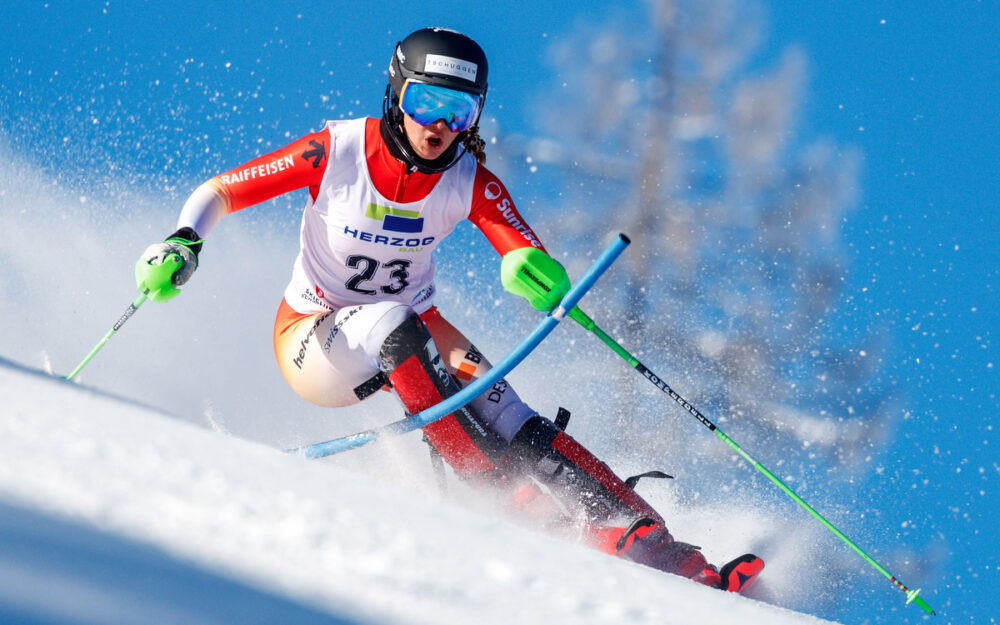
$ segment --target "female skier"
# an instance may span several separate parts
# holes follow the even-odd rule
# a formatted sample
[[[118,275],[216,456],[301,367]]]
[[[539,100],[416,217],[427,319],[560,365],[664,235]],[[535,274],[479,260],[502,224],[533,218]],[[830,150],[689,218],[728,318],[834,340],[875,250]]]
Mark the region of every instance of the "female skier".
[[[352,405],[387,386],[413,415],[444,399],[489,370],[490,362],[434,307],[434,250],[461,220],[471,220],[502,256],[503,272],[518,276],[523,265],[549,290],[542,296],[505,284],[540,310],[552,310],[569,288],[568,276],[519,214],[504,184],[484,166],[484,145],[476,129],[487,93],[487,59],[479,44],[452,29],[429,28],[416,31],[397,44],[390,62],[382,117],[330,122],[321,130],[206,181],[193,192],[181,210],[176,231],[163,242],[150,246],[137,263],[137,279],[142,285],[171,253],[184,260],[159,298],[169,300],[196,270],[203,239],[223,216],[296,189],[309,188],[301,226],[301,248],[276,316],[273,337],[278,364],[289,385],[302,397],[323,407]],[[709,564],[697,547],[674,540],[656,511],[578,442],[522,401],[503,380],[464,408],[422,429],[427,441],[461,478],[524,494],[524,484],[542,485],[559,519],[582,526],[586,542],[610,553],[715,587],[739,592],[764,567],[761,559],[748,554],[719,569]]]

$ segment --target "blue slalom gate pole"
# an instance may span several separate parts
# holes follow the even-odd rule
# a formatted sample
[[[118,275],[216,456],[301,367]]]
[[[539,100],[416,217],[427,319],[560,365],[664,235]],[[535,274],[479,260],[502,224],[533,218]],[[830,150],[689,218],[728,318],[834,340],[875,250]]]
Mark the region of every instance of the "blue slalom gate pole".
[[[499,379],[507,374],[538,346],[541,342],[576,305],[584,295],[631,242],[625,234],[619,234],[572,287],[557,307],[548,314],[524,340],[501,361],[482,376],[454,395],[415,415],[383,426],[351,435],[291,450],[290,452],[312,458],[321,458],[366,445],[385,435],[403,434],[423,427],[440,419],[467,404],[493,386]]]

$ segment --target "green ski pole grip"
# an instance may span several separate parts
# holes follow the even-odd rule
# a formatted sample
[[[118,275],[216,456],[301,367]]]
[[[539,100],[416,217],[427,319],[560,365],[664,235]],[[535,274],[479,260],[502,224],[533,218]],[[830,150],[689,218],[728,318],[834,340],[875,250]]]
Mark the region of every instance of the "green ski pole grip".
[[[548,254],[538,249],[528,247],[510,251],[503,258],[501,265],[501,282],[508,292],[526,299],[538,310],[549,312],[570,289],[569,278],[560,264]]]
[[[112,337],[147,299],[152,299],[159,302],[166,302],[181,292],[173,286],[172,279],[174,273],[183,266],[183,259],[179,254],[173,253],[166,256],[163,263],[156,265],[141,259],[136,263],[135,270],[136,280],[140,293],[114,325],[73,371],[63,379],[68,380],[74,379],[80,372],[96,355]]]
[[[138,289],[155,302],[165,302],[177,296],[181,292],[173,285],[172,277],[183,265],[183,259],[179,254],[173,253],[167,256],[161,264],[156,265],[142,259],[137,262],[135,268],[135,274]]]

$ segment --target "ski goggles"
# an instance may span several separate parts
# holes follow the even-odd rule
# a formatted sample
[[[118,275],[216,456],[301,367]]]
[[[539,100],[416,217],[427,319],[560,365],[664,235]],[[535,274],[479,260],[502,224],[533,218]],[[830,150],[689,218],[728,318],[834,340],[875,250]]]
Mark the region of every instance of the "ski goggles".
[[[430,125],[440,119],[444,120],[452,132],[463,132],[475,124],[481,108],[482,98],[474,94],[443,87],[413,81],[408,79],[401,90],[399,104],[401,110],[422,126]]]

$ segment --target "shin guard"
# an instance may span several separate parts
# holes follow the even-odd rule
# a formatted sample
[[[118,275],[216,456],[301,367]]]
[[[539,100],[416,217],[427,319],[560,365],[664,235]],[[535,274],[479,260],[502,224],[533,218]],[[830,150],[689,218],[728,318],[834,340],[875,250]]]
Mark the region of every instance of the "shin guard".
[[[615,524],[627,524],[637,517],[647,517],[658,523],[663,522],[653,508],[589,451],[547,419],[537,416],[525,423],[511,442],[506,462],[511,470],[525,472],[542,483],[572,516],[584,519],[589,525],[604,526]]]
[[[415,414],[436,404],[459,391],[459,387],[444,364],[427,328],[416,314],[412,314],[389,334],[382,346],[380,353],[381,366],[387,375],[391,386],[409,413]],[[467,405],[450,415],[424,427],[423,431],[430,443],[459,476],[467,478],[482,475],[494,470],[506,447],[506,442],[486,427]]]
[[[571,517],[585,520],[589,542],[599,549],[656,569],[686,577],[710,586],[718,586],[721,577],[696,546],[675,541],[667,530],[662,518],[649,504],[589,451],[547,419],[536,417],[528,421],[513,439],[505,464],[506,470],[525,472],[543,484]]]

